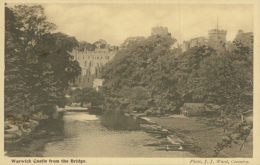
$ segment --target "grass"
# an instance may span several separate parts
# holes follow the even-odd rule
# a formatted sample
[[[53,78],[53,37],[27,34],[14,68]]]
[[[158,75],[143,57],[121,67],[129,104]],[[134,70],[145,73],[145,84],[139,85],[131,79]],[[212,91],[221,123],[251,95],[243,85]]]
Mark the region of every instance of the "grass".
[[[209,126],[204,123],[198,122],[195,117],[189,118],[179,118],[179,117],[167,119],[161,119],[157,117],[148,117],[159,125],[164,126],[171,131],[177,134],[179,138],[188,143],[193,143],[193,148],[192,152],[199,157],[214,157],[214,148],[217,144],[217,142],[221,142],[222,138],[227,135],[231,133],[231,131],[224,131],[224,127],[219,127]],[[232,147],[226,147],[222,150],[218,156],[219,157],[233,158],[234,157],[253,157],[253,134],[252,131],[245,145],[241,151],[239,151],[241,142],[240,140],[237,144],[233,144]]]

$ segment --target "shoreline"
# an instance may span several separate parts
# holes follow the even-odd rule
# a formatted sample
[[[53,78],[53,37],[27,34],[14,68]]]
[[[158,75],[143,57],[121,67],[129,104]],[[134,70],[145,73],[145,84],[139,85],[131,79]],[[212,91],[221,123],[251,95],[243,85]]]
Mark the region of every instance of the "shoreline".
[[[224,149],[220,151],[219,155],[216,157],[214,157],[214,152],[216,145],[217,147],[217,142],[221,142],[223,137],[230,135],[232,131],[225,130],[225,132],[223,127],[209,126],[204,122],[200,121],[195,117],[182,117],[178,115],[173,115],[166,118],[154,117],[134,114],[135,118],[145,118],[147,122],[154,126],[154,128],[164,128],[168,130],[174,134],[183,141],[188,144],[192,144],[190,152],[195,155],[202,158],[236,158],[240,157],[247,158],[253,158],[253,129],[251,132],[244,146],[240,152],[240,147],[243,142],[242,140],[236,140],[237,144],[233,144],[229,147],[224,147]]]

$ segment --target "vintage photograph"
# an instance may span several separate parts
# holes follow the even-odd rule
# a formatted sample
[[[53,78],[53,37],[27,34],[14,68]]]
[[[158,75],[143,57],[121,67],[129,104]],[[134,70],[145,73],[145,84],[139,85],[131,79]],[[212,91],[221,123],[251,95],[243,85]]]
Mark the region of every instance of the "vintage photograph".
[[[179,3],[5,3],[4,8],[4,152],[4,158],[21,157],[68,157],[72,158],[83,157],[134,158],[253,158],[253,77],[254,45],[254,4],[229,3]],[[22,160],[13,159],[15,164]]]

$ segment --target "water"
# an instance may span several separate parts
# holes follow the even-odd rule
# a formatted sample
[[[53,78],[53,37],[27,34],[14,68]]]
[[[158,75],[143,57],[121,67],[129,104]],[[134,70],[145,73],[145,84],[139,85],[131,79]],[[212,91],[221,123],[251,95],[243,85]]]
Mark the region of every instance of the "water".
[[[60,140],[49,140],[45,143],[40,155],[44,157],[194,157],[191,153],[184,151],[157,151],[156,147],[152,147],[144,146],[146,144],[154,143],[160,141],[152,135],[145,132],[141,130],[133,131],[120,131],[112,130],[102,126],[100,123],[100,117],[83,112],[66,112],[63,118],[64,123],[63,130]]]

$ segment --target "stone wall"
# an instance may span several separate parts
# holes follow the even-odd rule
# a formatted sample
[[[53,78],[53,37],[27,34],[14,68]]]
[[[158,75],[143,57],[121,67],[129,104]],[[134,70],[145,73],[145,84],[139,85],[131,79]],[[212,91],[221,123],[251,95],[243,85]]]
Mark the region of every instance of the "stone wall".
[[[86,49],[82,50],[84,51],[79,51],[78,49],[74,49],[71,54],[71,55],[75,58],[73,59],[78,61],[81,68],[82,68],[82,72],[81,76],[76,79],[75,82],[78,86],[83,88],[88,87],[93,87],[93,83],[94,79],[100,79],[102,75],[101,76],[102,71],[102,67],[112,59],[113,59],[116,53],[117,53],[118,47],[114,46],[107,45],[104,49],[99,48],[99,47],[94,50],[96,51],[90,51]]]
[[[183,41],[182,50],[182,52],[184,52],[191,48],[196,46],[200,46],[207,45],[207,39],[204,37],[199,37],[197,38],[192,39],[189,41]]]

